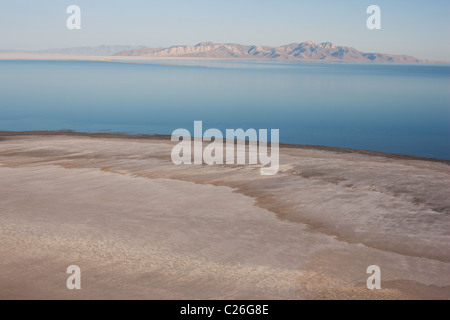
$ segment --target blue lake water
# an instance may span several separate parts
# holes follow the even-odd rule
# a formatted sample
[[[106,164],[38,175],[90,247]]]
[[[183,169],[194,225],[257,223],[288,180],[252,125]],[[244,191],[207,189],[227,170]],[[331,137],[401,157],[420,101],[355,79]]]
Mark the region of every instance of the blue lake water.
[[[287,143],[321,145],[371,150],[450,160],[450,67],[446,65],[353,64],[341,63],[177,61],[146,63],[130,63],[83,61],[15,61],[0,61],[0,130],[16,131],[31,130],[54,130],[69,129],[79,131],[171,134],[176,128],[185,128],[193,132],[193,120],[203,120],[203,128],[280,129],[280,141]]]

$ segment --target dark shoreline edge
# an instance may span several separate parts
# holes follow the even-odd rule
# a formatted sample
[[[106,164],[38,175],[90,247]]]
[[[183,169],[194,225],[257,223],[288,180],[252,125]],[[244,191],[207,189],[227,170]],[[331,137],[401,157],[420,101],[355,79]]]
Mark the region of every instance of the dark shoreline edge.
[[[70,130],[40,131],[4,131],[0,130],[0,141],[4,140],[8,137],[19,136],[73,136],[97,138],[110,138],[133,139],[138,139],[159,140],[170,141],[172,135],[160,134],[142,134],[120,133],[109,132],[107,133],[97,133],[81,132]],[[438,159],[407,155],[388,153],[377,151],[335,147],[316,145],[303,145],[280,143],[280,148],[291,149],[304,149],[324,151],[329,151],[339,153],[349,153],[381,157],[392,159],[423,161],[437,162],[450,165],[450,160]]]

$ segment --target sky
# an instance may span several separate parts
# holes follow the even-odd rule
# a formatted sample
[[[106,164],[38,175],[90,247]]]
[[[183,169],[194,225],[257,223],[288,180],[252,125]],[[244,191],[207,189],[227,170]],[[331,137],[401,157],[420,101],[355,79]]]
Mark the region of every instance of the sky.
[[[0,0],[0,49],[37,50],[83,46],[112,45],[140,45],[148,47],[162,47],[185,44],[192,45],[205,41],[274,46],[311,40],[319,43],[328,41],[338,45],[350,46],[364,52],[375,52],[412,55],[418,58],[450,61],[450,0],[369,0],[305,0],[158,0],[16,0],[12,1]],[[81,8],[81,30],[70,30],[66,27],[67,7],[74,4]],[[381,8],[381,30],[369,30],[366,26],[366,21],[369,16],[366,12],[367,7],[374,4]]]

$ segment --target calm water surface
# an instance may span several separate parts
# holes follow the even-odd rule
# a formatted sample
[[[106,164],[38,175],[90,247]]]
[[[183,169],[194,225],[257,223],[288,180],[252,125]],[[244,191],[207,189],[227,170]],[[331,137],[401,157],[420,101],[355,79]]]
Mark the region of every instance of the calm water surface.
[[[450,160],[450,67],[445,65],[348,64],[344,63],[177,61],[146,63],[129,63],[82,61],[0,61],[0,130],[18,131],[27,130],[56,130],[67,129],[92,132],[160,133],[170,135],[175,128],[185,128],[193,132],[193,120],[202,120],[204,129],[215,127],[224,130],[228,128],[280,128],[280,141],[287,143],[322,145],[372,150]]]

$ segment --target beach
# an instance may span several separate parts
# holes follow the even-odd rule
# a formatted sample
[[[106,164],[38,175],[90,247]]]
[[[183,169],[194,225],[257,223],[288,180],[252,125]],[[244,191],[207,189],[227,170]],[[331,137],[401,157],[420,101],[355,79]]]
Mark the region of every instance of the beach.
[[[449,162],[332,148],[280,146],[280,171],[274,176],[260,176],[260,165],[174,165],[169,156],[174,143],[164,136],[131,136],[116,134],[86,134],[66,132],[1,132],[0,137],[0,299],[446,299],[450,298],[450,218],[450,201],[448,197],[450,182]],[[72,264],[81,268],[81,290],[66,289],[67,269]],[[381,290],[368,290],[366,268],[377,264],[381,270]]]

